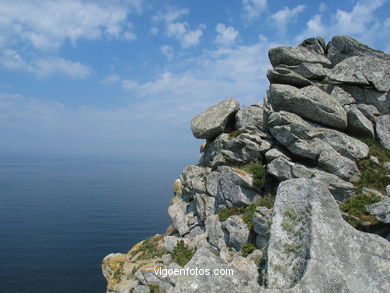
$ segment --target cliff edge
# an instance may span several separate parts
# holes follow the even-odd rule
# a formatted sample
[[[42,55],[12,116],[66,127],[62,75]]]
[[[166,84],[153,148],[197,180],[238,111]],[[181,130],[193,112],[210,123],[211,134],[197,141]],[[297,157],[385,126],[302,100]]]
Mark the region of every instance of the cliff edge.
[[[172,223],[164,234],[158,234],[137,244],[126,254],[110,254],[104,258],[102,266],[103,273],[108,282],[107,291],[112,293],[171,292],[295,292],[346,292],[390,292],[390,55],[371,48],[348,36],[335,36],[327,45],[321,37],[307,39],[295,47],[282,46],[269,50],[269,58],[273,67],[266,75],[271,84],[264,100],[254,105],[241,107],[235,99],[227,99],[211,107],[192,119],[192,131],[195,137],[207,140],[201,147],[199,164],[186,167],[173,185],[174,196],[168,209]]]

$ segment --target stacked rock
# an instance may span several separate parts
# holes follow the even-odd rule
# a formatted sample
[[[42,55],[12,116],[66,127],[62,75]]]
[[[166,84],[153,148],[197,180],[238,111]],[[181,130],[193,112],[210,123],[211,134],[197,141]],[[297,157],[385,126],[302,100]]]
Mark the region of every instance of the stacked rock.
[[[153,288],[168,292],[268,292],[265,288],[273,288],[273,292],[390,292],[390,201],[385,192],[389,193],[390,186],[379,191],[364,185],[362,163],[375,165],[383,173],[381,178],[389,183],[390,119],[390,55],[373,49],[347,36],[336,36],[327,45],[322,38],[309,38],[296,47],[283,46],[269,50],[269,58],[273,67],[266,73],[271,85],[263,102],[242,108],[234,98],[227,99],[207,109],[192,120],[192,132],[196,138],[205,139],[198,164],[186,167],[174,184],[174,196],[168,209],[172,224],[165,234],[155,236],[136,245],[127,255],[111,254],[104,259],[103,272],[109,283],[107,292],[149,292]],[[376,196],[377,202],[365,206],[366,212],[372,220],[363,230],[378,234],[361,233],[343,219],[352,219],[364,226],[365,221],[338,208],[359,193]],[[234,275],[221,277],[196,275],[162,277],[152,270],[142,269],[145,264],[153,268],[163,265],[171,269],[190,268],[217,269],[234,269]],[[175,261],[178,247],[186,247],[195,255],[182,267]],[[375,157],[370,150],[375,141],[381,145],[381,157]],[[145,249],[153,243],[155,257],[145,259]]]

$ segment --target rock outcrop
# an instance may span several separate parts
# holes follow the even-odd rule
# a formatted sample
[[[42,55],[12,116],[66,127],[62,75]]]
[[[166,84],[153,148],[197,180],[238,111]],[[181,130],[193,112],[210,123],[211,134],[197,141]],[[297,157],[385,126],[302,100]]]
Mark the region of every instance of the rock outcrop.
[[[136,245],[126,254],[110,254],[103,261],[103,273],[108,282],[107,292],[115,293],[130,292],[247,292],[299,293],[322,292],[390,292],[390,211],[389,207],[390,177],[390,55],[371,48],[347,36],[336,36],[327,45],[321,37],[307,39],[295,47],[280,47],[269,50],[269,57],[273,68],[266,73],[271,85],[263,102],[241,108],[236,99],[227,99],[207,109],[192,120],[192,131],[195,137],[205,139],[198,164],[186,167],[173,185],[174,196],[168,209],[172,224],[165,233],[156,235]],[[188,273],[197,268],[197,273]]]

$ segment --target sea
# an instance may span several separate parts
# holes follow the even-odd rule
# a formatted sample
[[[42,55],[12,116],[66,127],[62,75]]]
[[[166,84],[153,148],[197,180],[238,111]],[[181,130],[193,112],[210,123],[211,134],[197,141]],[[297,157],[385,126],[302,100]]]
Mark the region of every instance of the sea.
[[[101,293],[106,291],[106,282],[101,271],[102,258],[110,253],[126,253],[134,244],[155,234],[164,232],[170,221],[167,211],[172,193],[172,183],[178,177],[185,166],[195,162],[188,159],[122,158],[58,155],[4,155],[0,156],[0,293]]]

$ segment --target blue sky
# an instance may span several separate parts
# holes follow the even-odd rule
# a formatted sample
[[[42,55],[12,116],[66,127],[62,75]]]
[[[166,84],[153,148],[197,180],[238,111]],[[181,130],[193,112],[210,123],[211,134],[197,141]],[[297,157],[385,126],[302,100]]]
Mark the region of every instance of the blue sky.
[[[90,154],[94,155],[167,157],[172,156],[197,158],[200,142],[191,137],[190,122],[192,117],[223,98],[234,97],[243,105],[254,104],[262,99],[269,85],[265,75],[270,66],[267,55],[269,48],[281,45],[297,45],[306,37],[322,35],[328,42],[335,34],[348,34],[377,49],[390,52],[390,3],[385,0],[306,1],[228,0],[167,0],[153,1],[131,0],[66,0],[0,0],[0,134],[0,153]]]

